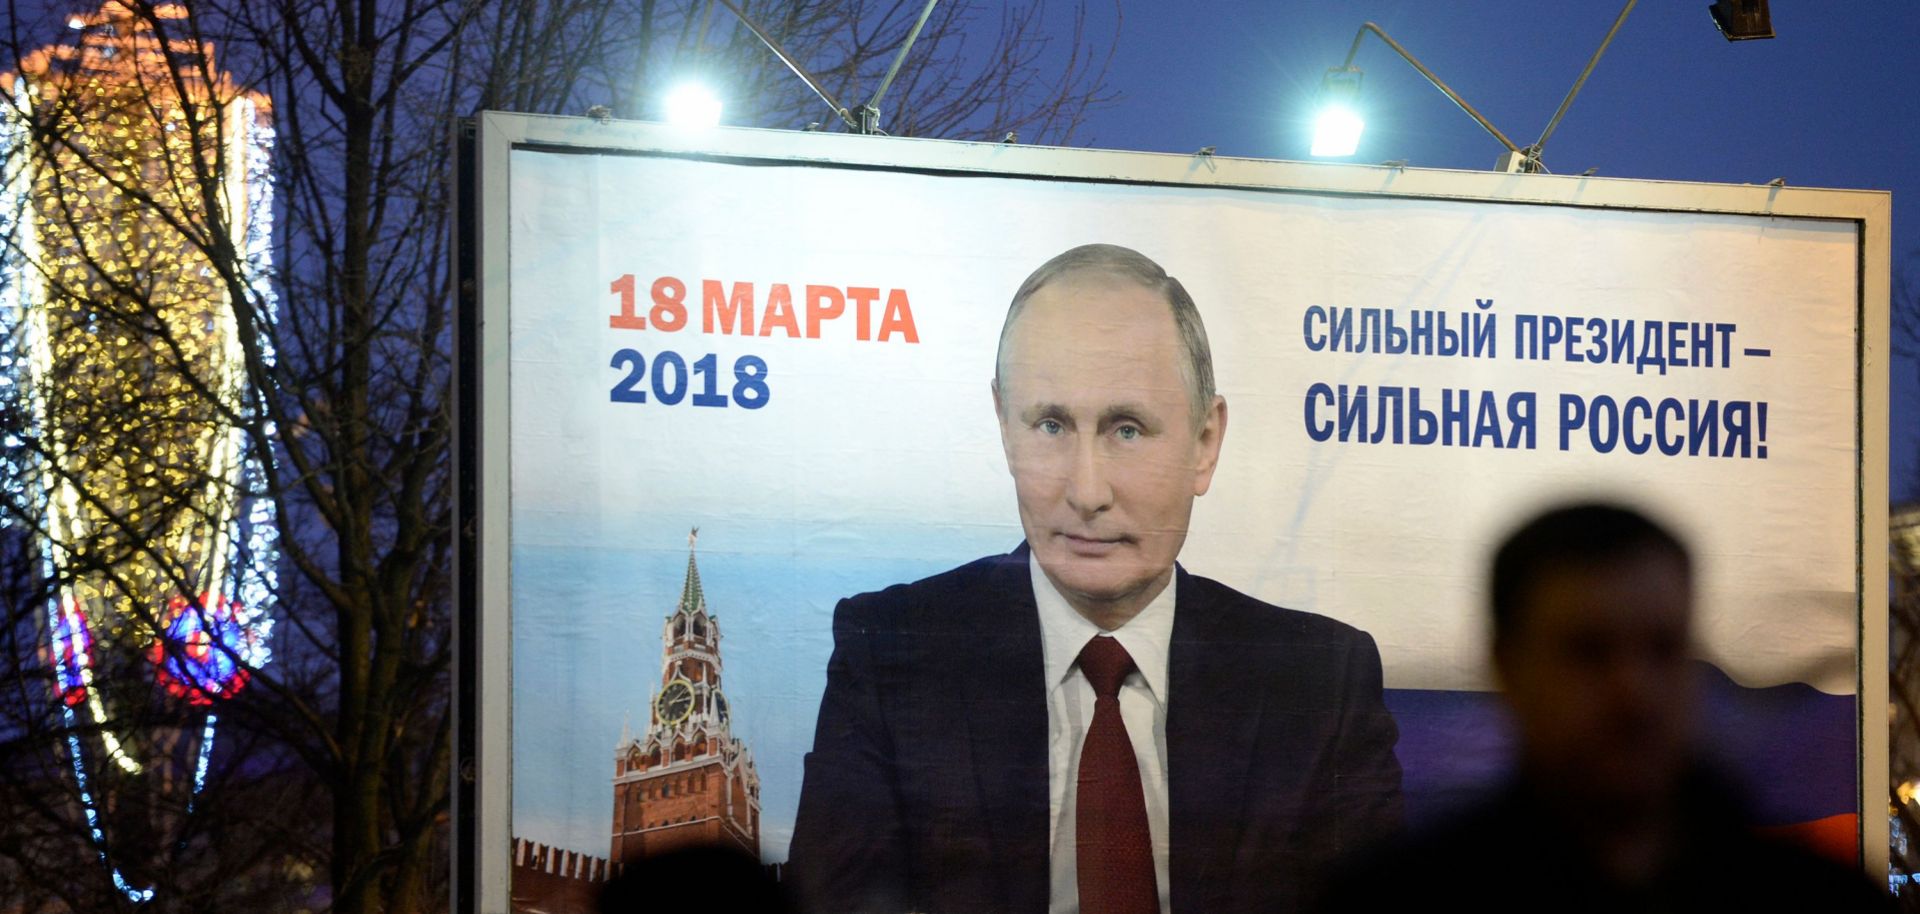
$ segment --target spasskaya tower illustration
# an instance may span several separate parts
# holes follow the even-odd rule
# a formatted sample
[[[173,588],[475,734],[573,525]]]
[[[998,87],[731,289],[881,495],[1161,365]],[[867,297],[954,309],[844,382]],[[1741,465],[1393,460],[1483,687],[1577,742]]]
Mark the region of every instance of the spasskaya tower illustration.
[[[663,633],[664,658],[660,683],[651,703],[648,726],[639,736],[624,732],[617,748],[613,781],[614,803],[610,859],[621,863],[687,845],[730,845],[757,857],[760,850],[760,782],[749,750],[731,731],[731,710],[722,689],[721,632],[717,619],[708,611],[694,552],[697,528],[688,537],[689,555],[680,599],[667,616]]]

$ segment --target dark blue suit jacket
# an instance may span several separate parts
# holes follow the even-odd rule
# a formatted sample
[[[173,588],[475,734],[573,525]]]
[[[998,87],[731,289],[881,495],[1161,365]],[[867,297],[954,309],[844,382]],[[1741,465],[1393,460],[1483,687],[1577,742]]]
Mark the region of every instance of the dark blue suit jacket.
[[[809,912],[1045,913],[1050,892],[1047,724],[1041,634],[1024,547],[922,580],[841,601],[834,618],[835,644],[812,751],[808,756],[787,875]],[[1401,820],[1400,769],[1392,750],[1398,732],[1382,701],[1381,664],[1371,636],[1341,622],[1267,605],[1216,582],[1177,570],[1167,701],[1171,908],[1183,914],[1295,910],[1331,859],[1394,834]]]

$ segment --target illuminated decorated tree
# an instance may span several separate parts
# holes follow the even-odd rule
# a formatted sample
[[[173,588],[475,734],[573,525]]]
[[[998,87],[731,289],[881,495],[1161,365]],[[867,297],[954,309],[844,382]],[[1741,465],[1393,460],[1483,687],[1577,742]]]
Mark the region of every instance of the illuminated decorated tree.
[[[684,65],[726,75],[727,124],[795,128],[830,117],[819,99],[728,13],[709,4],[608,3],[603,0],[145,0],[40,0],[8,6],[0,136],[0,370],[0,519],[0,595],[10,613],[0,641],[0,911],[225,910],[434,911],[448,904],[450,798],[462,767],[451,729],[454,319],[459,293],[451,245],[456,120],[484,109],[644,117]],[[894,134],[1065,142],[1100,91],[1104,45],[1079,31],[1086,0],[1047,5],[942,0],[889,93],[884,127]],[[918,6],[848,0],[743,0],[740,5],[841,98],[864,100],[917,20]],[[275,620],[272,664],[263,664],[267,618]],[[35,9],[81,13],[41,22]],[[194,786],[211,745],[204,790]]]
[[[1890,868],[1901,911],[1920,911],[1920,500],[1890,505],[1890,557],[1892,584],[1889,612],[1890,762]],[[1892,343],[1896,353],[1912,362],[1920,361],[1920,251],[1909,252],[1901,269],[1895,271],[1892,299]],[[1892,484],[1893,492],[1907,491],[1909,499],[1920,486],[1920,478],[1895,479]]]
[[[266,97],[239,89],[216,71],[210,45],[162,37],[130,7],[111,0],[96,12],[70,20],[74,40],[29,54],[0,83],[12,102],[0,131],[0,231],[8,241],[0,251],[0,381],[8,422],[6,484],[31,538],[45,586],[46,652],[76,796],[95,850],[128,900],[152,896],[139,871],[155,864],[116,852],[174,833],[202,787],[218,729],[217,705],[244,689],[253,670],[267,662],[276,533],[271,502],[261,498],[260,458],[244,433],[251,420],[238,314],[209,254],[232,249],[263,300],[271,211],[271,129]],[[180,6],[161,6],[146,14],[164,20],[185,18]]]

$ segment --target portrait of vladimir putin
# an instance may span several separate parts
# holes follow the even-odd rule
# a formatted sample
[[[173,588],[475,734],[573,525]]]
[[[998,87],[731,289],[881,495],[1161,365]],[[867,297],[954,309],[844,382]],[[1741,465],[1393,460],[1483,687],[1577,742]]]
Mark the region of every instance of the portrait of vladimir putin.
[[[1126,247],[1093,243],[1068,250],[1038,267],[1013,294],[1000,337],[990,392],[1025,540],[1015,548],[919,581],[841,600],[833,621],[835,642],[786,870],[806,910],[826,912],[1205,912],[1295,910],[1332,859],[1388,836],[1400,825],[1400,769],[1392,750],[1398,733],[1382,702],[1381,659],[1370,635],[1329,618],[1270,605],[1179,567],[1194,500],[1210,491],[1228,429],[1227,401],[1217,392],[1205,326],[1185,287],[1151,259]]]

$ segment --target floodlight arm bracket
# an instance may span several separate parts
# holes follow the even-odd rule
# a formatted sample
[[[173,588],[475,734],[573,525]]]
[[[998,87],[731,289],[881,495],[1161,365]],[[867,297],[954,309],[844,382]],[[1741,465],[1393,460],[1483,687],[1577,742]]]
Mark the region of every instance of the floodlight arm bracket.
[[[1605,37],[1592,56],[1536,142],[1529,149],[1530,158],[1537,163],[1546,142],[1570,107],[1574,99],[1581,90],[1602,56],[1636,4],[1638,0],[1627,0]]]
[[[769,34],[762,29],[738,6],[731,0],[716,0],[731,12],[810,88],[824,101],[841,121],[856,132],[864,132],[862,125],[847,108],[839,104],[822,84],[813,76]]]
[[[891,86],[907,56],[929,18],[938,0],[928,0],[915,24],[905,39],[884,77],[872,96],[859,112],[863,133],[878,132],[879,105],[882,98]]]
[[[1373,22],[1364,22],[1357,33],[1342,68],[1350,70],[1364,38],[1370,31],[1396,52],[1461,109],[1478,123],[1510,152],[1523,154],[1523,150],[1406,49]]]

